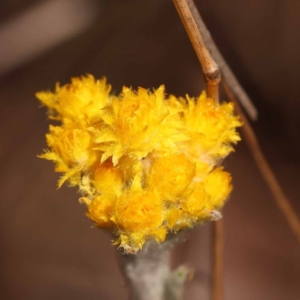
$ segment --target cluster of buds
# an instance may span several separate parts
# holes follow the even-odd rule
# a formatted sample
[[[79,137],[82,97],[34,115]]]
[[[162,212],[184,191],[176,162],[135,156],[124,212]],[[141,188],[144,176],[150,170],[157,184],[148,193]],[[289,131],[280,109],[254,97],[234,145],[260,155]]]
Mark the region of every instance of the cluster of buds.
[[[111,86],[106,83],[106,79],[96,80],[91,76],[72,78],[71,83],[60,87],[58,83],[54,92],[38,92],[37,97],[48,109],[49,118],[60,121],[60,126],[51,126],[46,138],[49,149],[39,157],[55,162],[55,171],[63,173],[58,186],[66,182],[71,186],[78,186],[82,196],[79,200],[87,205],[87,215],[98,227],[110,229],[116,236],[115,243],[129,252],[133,253],[141,249],[147,240],[153,239],[160,243],[164,241],[168,232],[173,232],[192,227],[202,222],[219,218],[219,211],[224,204],[232,188],[230,174],[224,171],[220,164],[223,158],[233,151],[232,145],[241,139],[235,129],[242,124],[233,112],[234,108],[232,103],[217,104],[203,92],[199,98],[177,98],[171,95],[166,96],[164,85],[152,91],[140,87],[137,91],[124,87],[119,95],[111,95]]]

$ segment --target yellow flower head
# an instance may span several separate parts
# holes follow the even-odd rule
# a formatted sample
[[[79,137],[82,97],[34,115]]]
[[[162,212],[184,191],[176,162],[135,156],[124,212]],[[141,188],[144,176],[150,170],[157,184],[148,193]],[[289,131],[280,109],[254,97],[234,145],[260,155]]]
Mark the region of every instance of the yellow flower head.
[[[92,75],[80,78],[72,78],[71,83],[63,86],[56,84],[56,89],[54,93],[50,92],[38,92],[36,95],[43,105],[48,106],[50,118],[61,120],[69,119],[76,123],[80,122],[91,123],[96,121],[99,116],[99,111],[108,105],[109,105],[110,101],[109,93],[111,89],[111,86],[106,84],[106,79],[99,80],[95,80]]]
[[[56,166],[55,171],[64,173],[58,184],[60,186],[67,180],[71,186],[78,186],[82,194],[81,201],[87,205],[87,215],[99,227],[110,228],[117,237],[116,242],[127,251],[133,253],[140,249],[148,239],[154,239],[158,242],[164,242],[167,232],[180,230],[220,216],[217,210],[222,208],[232,188],[230,174],[216,165],[233,150],[232,145],[240,139],[235,129],[242,124],[233,113],[234,108],[232,103],[217,104],[203,92],[198,99],[166,96],[164,85],[153,91],[140,88],[137,91],[124,87],[120,95],[110,95],[111,87],[106,84],[106,79],[95,80],[92,75],[79,78],[73,78],[70,84],[61,87],[57,84],[55,92],[38,92],[37,97],[48,109],[50,118],[60,120],[61,124],[57,126],[51,126],[46,138],[49,149],[39,157],[54,161]]]

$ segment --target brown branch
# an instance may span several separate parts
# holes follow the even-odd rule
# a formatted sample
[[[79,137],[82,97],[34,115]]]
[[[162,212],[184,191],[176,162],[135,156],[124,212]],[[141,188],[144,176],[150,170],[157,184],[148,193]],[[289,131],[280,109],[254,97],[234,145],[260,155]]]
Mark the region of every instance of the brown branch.
[[[243,112],[235,96],[231,91],[227,84],[224,81],[223,84],[224,89],[230,100],[234,102],[236,107],[237,113],[240,115],[243,122],[244,123],[241,129],[244,135],[244,137],[260,171],[270,189],[279,208],[285,217],[292,231],[300,244],[300,221],[295,212],[291,204],[286,196],[283,191],[266,158],[261,149],[260,145],[252,128],[249,122]]]
[[[218,102],[219,95],[218,90],[218,85],[220,81],[220,74],[218,66],[211,56],[207,48],[209,48],[220,67],[223,77],[223,86],[229,98],[235,102],[237,110],[244,124],[242,128],[246,140],[253,156],[280,209],[284,215],[291,229],[300,243],[300,222],[292,206],[283,191],[264,155],[260,147],[259,143],[251,126],[238,103],[238,100],[253,120],[257,119],[257,112],[246,92],[242,88],[213,41],[199,13],[192,0],[173,0],[199,60],[201,64],[206,81],[208,95]],[[214,224],[214,271],[213,300],[219,300],[223,299],[223,224],[219,221]]]
[[[213,223],[213,231],[214,243],[213,245],[214,249],[213,258],[214,256],[213,263],[213,292],[212,299],[215,300],[222,300],[224,292],[223,291],[223,268],[224,262],[223,264],[224,258],[223,259],[224,237],[224,227],[223,220],[221,219]]]
[[[218,88],[221,77],[218,65],[216,63],[210,54],[206,46],[200,31],[199,30],[189,5],[193,1],[181,0],[173,0],[174,3],[182,22],[185,28],[201,65],[206,83],[206,88],[208,96],[215,100],[217,103],[219,100],[219,92]]]
[[[217,64],[218,64],[221,71],[222,76],[222,80],[226,82],[230,89],[232,91],[239,101],[251,119],[252,120],[257,120],[257,111],[251,100],[247,94],[243,89],[237,79],[228,65],[214,42],[199,13],[193,1],[191,0],[187,0],[188,5],[194,22],[196,25],[198,32],[200,32],[204,43],[210,51]]]
[[[219,66],[215,62],[207,48],[206,43],[202,36],[200,29],[195,20],[194,14],[197,10],[194,5],[193,1],[183,0],[173,0],[173,1],[195,51],[202,68],[202,69],[206,83],[206,87],[207,95],[218,103],[219,101],[219,84],[221,80],[221,75],[219,70]],[[214,253],[213,288],[213,300],[223,300],[223,224],[221,220],[214,223],[214,233],[213,237],[214,243]],[[191,8],[193,8],[193,12],[191,12]]]

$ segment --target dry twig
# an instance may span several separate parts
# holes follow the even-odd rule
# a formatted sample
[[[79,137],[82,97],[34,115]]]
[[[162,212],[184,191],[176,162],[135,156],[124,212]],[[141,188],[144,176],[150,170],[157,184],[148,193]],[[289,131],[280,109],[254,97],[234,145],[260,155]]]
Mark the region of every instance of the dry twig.
[[[244,137],[259,168],[265,180],[273,195],[275,200],[281,211],[285,217],[292,231],[295,235],[300,244],[300,221],[290,203],[279,183],[266,158],[261,149],[260,145],[252,128],[249,122],[243,112],[236,98],[228,86],[224,81],[223,83],[224,89],[230,100],[234,102],[237,111],[243,121],[243,125],[241,129],[244,135]]]
[[[292,206],[283,191],[264,155],[260,147],[259,143],[251,126],[239,105],[239,101],[253,120],[257,119],[257,112],[251,101],[246,93],[242,88],[219,51],[211,37],[199,13],[192,0],[173,0],[199,60],[201,64],[206,81],[208,95],[218,102],[218,86],[221,77],[219,73],[219,68],[211,56],[208,50],[209,49],[219,65],[223,76],[223,86],[230,100],[235,102],[237,110],[244,124],[242,128],[246,140],[254,158],[280,209],[284,215],[290,227],[300,243],[300,222]],[[215,223],[214,228],[215,240],[214,249],[214,281],[213,300],[221,300],[223,296],[223,226],[220,221]]]
[[[206,89],[208,96],[215,100],[218,104],[219,100],[219,84],[221,80],[220,70],[218,66],[212,57],[208,49],[194,17],[194,12],[198,10],[195,8],[193,14],[189,6],[194,2],[193,1],[181,0],[173,0],[173,1],[182,21],[201,65],[206,83]],[[214,228],[214,260],[213,283],[213,300],[223,300],[223,224],[220,220],[213,224]]]
[[[212,299],[215,300],[219,300],[223,299],[223,265],[224,257],[223,259],[224,245],[224,227],[223,220],[221,219],[216,222],[213,223],[214,237],[214,257],[213,266],[214,264],[213,271],[213,291]]]
[[[215,100],[217,103],[219,100],[219,91],[218,86],[221,78],[218,66],[210,54],[208,50],[201,34],[198,28],[193,15],[186,0],[173,0],[173,1],[188,35],[193,46],[202,68],[206,83],[206,88],[208,96]]]
[[[251,100],[239,83],[237,79],[228,65],[214,42],[193,1],[194,0],[185,0],[188,4],[191,14],[196,25],[198,31],[201,32],[202,38],[206,46],[210,51],[213,57],[219,66],[222,76],[222,81],[225,82],[241,104],[251,119],[252,120],[257,120],[257,111]]]
[[[246,108],[250,116],[253,114],[256,115],[256,110],[253,110],[254,107],[251,108],[251,102],[249,98],[245,103],[244,101],[248,96],[243,91],[236,79],[223,58],[211,37],[200,15],[192,0],[187,0],[193,17],[199,32],[201,32],[205,43],[210,50],[213,56],[220,65],[220,68],[222,73],[223,79],[222,83],[229,99],[235,102],[236,108],[244,124],[242,128],[244,135],[252,154],[278,205],[285,217],[292,231],[300,243],[300,221],[290,203],[274,174],[263,153],[253,130],[245,115],[240,107],[239,102]]]

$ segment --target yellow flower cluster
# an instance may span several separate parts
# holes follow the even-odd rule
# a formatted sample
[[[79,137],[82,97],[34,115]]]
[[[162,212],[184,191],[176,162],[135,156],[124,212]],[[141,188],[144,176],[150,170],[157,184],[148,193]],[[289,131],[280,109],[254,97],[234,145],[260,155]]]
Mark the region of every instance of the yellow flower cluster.
[[[72,186],[78,186],[82,196],[80,200],[87,205],[87,216],[94,221],[97,226],[111,229],[117,236],[116,243],[129,252],[137,252],[148,239],[152,238],[159,242],[164,241],[167,233],[194,226],[200,222],[218,218],[221,214],[217,211],[222,207],[231,190],[231,175],[218,166],[222,159],[234,150],[231,145],[241,140],[235,129],[242,124],[233,113],[234,108],[232,103],[217,104],[203,92],[198,99],[166,96],[164,85],[153,91],[141,88],[137,91],[124,87],[120,95],[116,96],[110,94],[111,86],[107,84],[105,79],[95,80],[92,75],[80,78],[73,78],[70,84],[62,86],[56,85],[55,92],[39,92],[36,97],[48,108],[49,118],[61,121],[59,126],[50,126],[50,130],[46,137],[49,148],[41,157],[55,162],[55,171],[64,173],[58,183],[59,187],[66,181]]]

